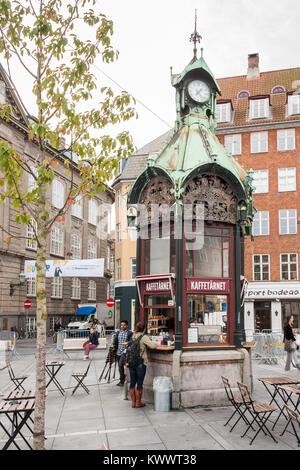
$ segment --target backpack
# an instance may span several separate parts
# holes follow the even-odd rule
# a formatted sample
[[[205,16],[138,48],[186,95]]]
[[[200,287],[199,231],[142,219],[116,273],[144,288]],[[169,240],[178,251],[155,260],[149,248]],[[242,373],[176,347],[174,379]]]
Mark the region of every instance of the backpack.
[[[126,361],[129,368],[136,368],[141,364],[143,363],[143,359],[140,355],[140,342],[141,338],[145,335],[140,335],[138,339],[135,340],[131,339],[130,340],[127,347],[126,352]]]

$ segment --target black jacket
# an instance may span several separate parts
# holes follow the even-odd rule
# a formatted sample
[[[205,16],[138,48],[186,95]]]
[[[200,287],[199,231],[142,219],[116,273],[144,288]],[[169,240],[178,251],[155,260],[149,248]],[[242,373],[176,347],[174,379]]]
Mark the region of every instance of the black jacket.
[[[294,337],[292,329],[290,325],[288,324],[287,324],[284,329],[284,339],[296,341],[295,337]]]

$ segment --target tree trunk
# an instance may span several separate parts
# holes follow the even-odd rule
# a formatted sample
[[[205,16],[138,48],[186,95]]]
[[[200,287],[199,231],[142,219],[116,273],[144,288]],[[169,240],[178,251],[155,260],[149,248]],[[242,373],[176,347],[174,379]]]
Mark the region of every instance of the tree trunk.
[[[46,294],[46,258],[47,234],[45,230],[45,222],[43,221],[44,217],[40,218],[39,243],[37,249],[37,260],[36,264],[37,272],[37,309],[36,313],[37,321],[36,358],[36,382],[35,391],[36,399],[35,404],[34,423],[33,446],[34,450],[44,450],[45,430],[45,409],[46,387],[45,367],[46,357],[46,323],[47,317]],[[45,193],[43,198],[41,194],[41,212],[43,215],[45,208]]]

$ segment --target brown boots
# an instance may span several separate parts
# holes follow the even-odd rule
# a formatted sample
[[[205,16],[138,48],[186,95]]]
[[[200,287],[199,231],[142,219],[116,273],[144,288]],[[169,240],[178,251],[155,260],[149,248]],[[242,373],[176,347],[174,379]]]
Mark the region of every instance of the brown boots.
[[[146,406],[146,404],[141,402],[142,395],[143,391],[143,389],[138,390],[137,388],[136,393],[136,405],[134,406],[138,407],[142,407]]]
[[[135,388],[129,388],[129,392],[132,400],[132,406],[133,408],[136,407],[136,392]]]

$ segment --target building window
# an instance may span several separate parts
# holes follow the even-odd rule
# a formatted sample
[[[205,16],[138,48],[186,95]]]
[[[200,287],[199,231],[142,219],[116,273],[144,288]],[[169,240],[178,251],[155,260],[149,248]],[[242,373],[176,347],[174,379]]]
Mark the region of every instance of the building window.
[[[217,114],[217,122],[220,123],[227,122],[231,122],[232,116],[232,112],[231,103],[229,102],[227,103],[217,104],[216,108]]]
[[[269,235],[269,211],[260,211],[256,213],[254,217],[252,230],[253,236],[262,236]]]
[[[25,329],[27,332],[30,331],[36,331],[37,326],[36,323],[36,317],[26,317],[25,322]]]
[[[74,233],[71,237],[71,247],[72,259],[81,259],[81,239],[79,235],[75,234]]]
[[[121,240],[121,224],[117,224],[116,226],[117,238],[117,242],[120,242]]]
[[[277,86],[273,87],[273,88],[271,92],[271,94],[278,94],[285,93],[285,88],[282,86]]]
[[[122,195],[121,190],[118,190],[117,193],[117,206],[118,208],[121,207],[122,199]]]
[[[90,280],[88,286],[88,300],[96,301],[96,281],[92,280]]]
[[[55,277],[52,279],[51,290],[51,297],[54,298],[62,298],[63,286],[63,279],[60,277]]]
[[[59,228],[55,226],[52,227],[51,235],[51,239],[50,250],[51,254],[56,255],[63,256],[63,231]]]
[[[88,242],[88,259],[93,259],[97,258],[97,245],[95,240],[93,239],[89,239]]]
[[[253,185],[255,188],[254,193],[257,194],[264,193],[268,193],[269,190],[268,185],[268,170],[255,170],[254,173],[254,178]]]
[[[256,133],[251,133],[251,153],[259,153],[268,152],[268,132],[254,132]]]
[[[270,280],[270,266],[269,255],[265,254],[261,254],[263,255],[254,255],[253,258],[253,280],[256,281],[261,281]]]
[[[256,119],[269,118],[269,98],[264,98],[262,99],[251,99],[250,102],[250,119]]]
[[[122,170],[122,159],[120,159],[118,163],[118,175],[121,174]]]
[[[295,129],[286,129],[282,130],[278,130],[277,133],[277,150],[280,151],[294,150],[295,148]]]
[[[300,114],[300,94],[295,94],[297,95],[289,95],[288,98],[288,115],[295,115]]]
[[[250,94],[247,90],[243,90],[239,92],[237,96],[237,99],[244,99],[249,97],[250,95]]]
[[[280,254],[281,274],[281,280],[298,280],[298,254],[296,253],[291,253],[287,254]]]
[[[115,294],[114,289],[114,283],[111,279],[109,289],[109,297],[112,297],[113,298]]]
[[[94,225],[98,225],[97,224],[98,207],[96,201],[92,200],[89,200],[88,209],[88,222]]]
[[[82,200],[73,201],[72,208],[72,215],[78,218],[82,219],[83,205],[83,200],[81,199]]]
[[[296,168],[290,167],[286,168],[279,168],[278,171],[278,191],[281,192],[292,191],[296,191]]]
[[[2,80],[0,80],[0,103],[5,103],[6,101],[6,89],[5,82]]]
[[[233,155],[241,155],[241,134],[236,134],[232,135],[226,135],[225,138],[225,146],[228,151]]]
[[[65,202],[64,185],[60,180],[54,179],[52,185],[52,205],[58,209],[62,208]]]
[[[36,221],[33,219],[32,218],[27,226],[27,248],[29,248],[35,250],[37,249],[36,231],[37,227]]]
[[[131,258],[131,279],[135,279],[136,277],[136,258]]]
[[[28,189],[30,192],[36,189],[37,187],[37,183],[35,177],[38,178],[38,172],[36,167],[30,167],[30,169],[33,174],[29,173],[28,174]]]
[[[27,296],[35,297],[36,295],[36,278],[28,278],[26,282],[26,292]]]
[[[279,210],[279,233],[282,235],[292,234],[296,234],[297,232],[297,210],[295,209],[291,209],[289,210]]]
[[[111,252],[110,257],[110,270],[113,274],[114,272],[114,254],[115,253]]]
[[[80,300],[81,296],[81,282],[79,278],[72,278],[72,299]]]
[[[120,280],[121,278],[121,261],[119,258],[116,262],[117,266],[115,267],[117,268],[116,271],[116,280]]]

